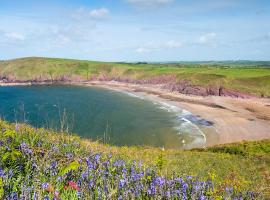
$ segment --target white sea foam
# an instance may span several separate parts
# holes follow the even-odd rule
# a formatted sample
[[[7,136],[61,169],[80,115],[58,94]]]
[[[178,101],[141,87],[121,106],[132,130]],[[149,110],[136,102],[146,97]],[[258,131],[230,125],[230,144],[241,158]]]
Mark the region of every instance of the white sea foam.
[[[192,113],[184,109],[182,109],[170,103],[162,101],[160,101],[156,99],[147,97],[140,95],[135,94],[131,92],[123,91],[119,90],[119,92],[121,92],[127,95],[132,97],[137,98],[144,100],[148,100],[152,101],[154,105],[157,105],[159,109],[162,109],[173,114],[175,114],[176,124],[174,128],[177,130],[179,135],[185,135],[193,139],[191,140],[193,141],[186,143],[186,142],[182,144],[184,144],[184,148],[188,149],[190,148],[199,147],[203,146],[206,142],[206,138],[205,135],[196,124],[192,123],[191,121],[187,119],[187,115],[188,116],[192,115]]]
[[[135,97],[136,98],[143,99],[145,98],[139,95],[137,95],[133,93],[129,92],[125,92],[128,96]]]
[[[176,124],[175,128],[178,132],[179,135],[188,135],[188,136],[193,138],[192,142],[189,142],[187,145],[186,142],[184,148],[189,148],[202,146],[206,143],[206,139],[205,135],[196,124],[193,123],[184,116],[188,116],[192,115],[192,113],[184,109],[182,109],[174,105],[170,104],[166,102],[161,101],[159,102],[158,102],[160,106],[158,107],[161,109],[169,111],[167,112],[175,113],[176,117]]]
[[[123,93],[131,97],[142,99],[142,100],[145,99],[143,96],[139,95],[136,94],[131,92],[120,90],[115,89],[115,91]]]

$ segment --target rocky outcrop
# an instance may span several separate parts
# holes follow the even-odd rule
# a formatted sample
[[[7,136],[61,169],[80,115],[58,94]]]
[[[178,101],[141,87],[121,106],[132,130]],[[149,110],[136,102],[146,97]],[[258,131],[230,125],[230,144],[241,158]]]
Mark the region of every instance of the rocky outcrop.
[[[175,91],[180,93],[189,95],[206,96],[212,96],[210,95],[217,96],[224,96],[240,98],[252,98],[257,97],[257,96],[250,94],[237,91],[231,90],[221,87],[215,87],[207,86],[207,87],[196,85],[192,85],[190,82],[186,81],[181,81],[177,83],[169,83],[164,85],[163,88],[166,89],[170,90],[171,92],[175,92]]]
[[[176,75],[162,75],[145,79],[135,79],[128,77],[121,76],[117,77],[108,76],[103,74],[96,76],[92,76],[89,81],[84,79],[80,76],[65,76],[57,77],[53,79],[44,78],[40,77],[33,80],[27,80],[25,81],[17,80],[13,77],[0,77],[0,82],[5,83],[22,83],[39,84],[68,83],[73,82],[96,81],[114,81],[126,83],[139,84],[145,84],[160,85],[164,89],[168,90],[172,92],[177,92],[188,95],[207,96],[213,95],[214,96],[225,96],[239,98],[253,98],[258,96],[250,94],[232,90],[221,87],[205,86],[195,85],[190,82],[186,80],[178,81]]]

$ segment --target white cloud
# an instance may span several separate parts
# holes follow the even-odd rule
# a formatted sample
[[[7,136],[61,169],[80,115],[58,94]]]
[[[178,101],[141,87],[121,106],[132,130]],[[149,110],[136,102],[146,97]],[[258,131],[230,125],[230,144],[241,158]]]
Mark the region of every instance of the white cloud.
[[[4,33],[4,36],[8,39],[17,41],[21,41],[25,40],[25,36],[23,34],[16,32],[8,32]]]
[[[89,14],[91,18],[96,19],[102,19],[106,18],[109,14],[109,10],[106,8],[99,8],[101,9],[97,9],[91,10]]]
[[[133,5],[140,8],[151,8],[163,6],[173,2],[175,0],[125,0],[132,5]]]
[[[216,38],[217,34],[213,32],[209,33],[208,33],[204,35],[200,36],[199,41],[197,41],[201,44],[209,44],[214,42],[212,41]]]
[[[72,18],[76,20],[80,20],[89,19],[89,18],[95,20],[99,20],[104,19],[108,16],[110,12],[109,9],[102,7],[104,8],[100,8],[91,10],[87,10],[86,8],[82,7],[78,9],[73,13],[71,14],[71,18]]]

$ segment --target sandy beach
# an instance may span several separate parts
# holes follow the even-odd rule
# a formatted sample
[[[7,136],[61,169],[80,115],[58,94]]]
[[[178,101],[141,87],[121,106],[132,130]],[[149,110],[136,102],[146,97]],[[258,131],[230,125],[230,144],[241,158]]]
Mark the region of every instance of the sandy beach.
[[[213,123],[212,127],[200,127],[206,136],[206,146],[210,146],[220,144],[236,142],[246,140],[253,140],[270,139],[270,99],[262,98],[255,98],[245,99],[228,97],[212,96],[203,97],[199,96],[185,95],[167,90],[162,88],[162,85],[144,85],[125,83],[113,81],[92,81],[80,83],[76,82],[62,83],[65,84],[89,86],[93,86],[133,93],[146,96],[153,99],[162,100],[167,102],[182,109],[185,109],[189,111],[193,114],[201,118]],[[1,83],[0,86],[31,85],[31,83]],[[49,83],[37,83],[40,85]]]
[[[246,140],[253,140],[270,139],[270,99],[260,98],[243,99],[237,98],[213,96],[202,97],[200,96],[190,96],[172,92],[162,89],[160,85],[139,85],[115,82],[114,81],[108,82],[94,81],[86,83],[86,85],[92,85],[112,89],[127,91],[150,96],[153,98],[159,98],[168,101],[172,104],[187,110],[200,117],[213,123],[213,127],[203,130],[206,135],[207,141],[206,146],[210,146],[220,144],[236,142]]]

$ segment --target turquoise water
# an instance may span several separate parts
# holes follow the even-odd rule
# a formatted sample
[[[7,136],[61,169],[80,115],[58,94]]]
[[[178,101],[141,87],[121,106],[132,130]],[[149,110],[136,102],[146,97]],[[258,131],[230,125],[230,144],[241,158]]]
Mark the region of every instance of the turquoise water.
[[[148,145],[169,148],[181,148],[185,145],[202,145],[203,139],[199,128],[183,117],[184,112],[162,102],[155,102],[142,98],[130,93],[123,93],[111,90],[92,87],[72,86],[15,86],[13,87],[0,87],[0,112],[1,118],[11,122],[25,122],[37,127],[42,127],[68,131],[93,140],[98,140],[115,145]]]

